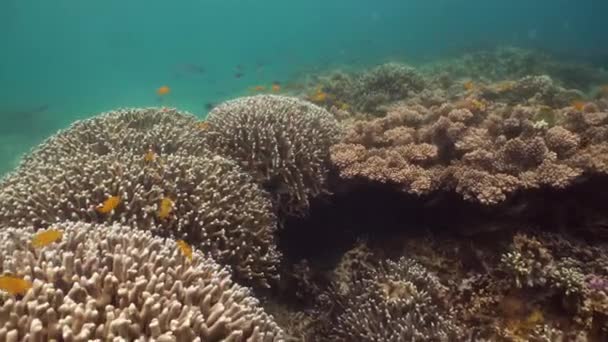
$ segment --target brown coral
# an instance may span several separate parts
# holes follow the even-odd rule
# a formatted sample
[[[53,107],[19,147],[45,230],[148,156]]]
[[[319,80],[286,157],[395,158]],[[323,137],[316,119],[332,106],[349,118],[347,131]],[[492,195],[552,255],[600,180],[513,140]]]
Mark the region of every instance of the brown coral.
[[[464,108],[455,108],[449,104],[427,108],[405,103],[393,104],[386,117],[365,121],[361,120],[348,124],[344,139],[332,148],[332,160],[343,178],[361,178],[392,184],[407,192],[415,194],[426,194],[439,189],[455,191],[465,198],[487,204],[495,204],[506,200],[510,194],[521,189],[531,189],[543,187],[566,188],[585,172],[606,172],[608,164],[601,155],[608,137],[608,130],[601,120],[592,120],[589,116],[598,117],[593,113],[565,114],[559,110],[557,114],[560,125],[550,126],[547,122],[538,122],[538,114],[544,107],[533,106],[494,104],[483,110],[474,111]]]
[[[32,225],[36,228],[45,228],[59,221],[118,222],[163,236],[174,236],[184,239],[209,253],[221,263],[232,266],[236,276],[240,279],[267,286],[269,280],[275,278],[279,255],[276,250],[273,233],[276,228],[276,220],[273,214],[269,198],[234,162],[218,156],[209,158],[178,154],[169,154],[152,161],[145,160],[144,156],[123,151],[99,156],[67,155],[59,159],[57,164],[31,162],[10,175],[0,185],[0,222],[17,227]],[[121,200],[117,207],[109,213],[101,213],[95,209],[110,196],[119,196]],[[172,203],[168,217],[163,218],[159,213],[159,207],[163,198],[170,198]]]
[[[215,152],[236,161],[272,194],[279,209],[289,214],[301,214],[308,208],[310,199],[326,191],[326,180],[329,164],[329,147],[339,139],[339,130],[336,119],[327,111],[311,103],[291,97],[272,95],[260,95],[235,99],[219,105],[210,112],[208,120],[209,126],[206,136],[207,146]]]
[[[211,259],[196,250],[191,261],[184,257],[172,240],[153,237],[150,233],[118,225],[96,225],[79,223],[57,223],[54,227],[64,232],[62,240],[37,251],[28,246],[33,232],[31,228],[3,228],[1,233],[0,254],[2,273],[10,273],[33,282],[33,287],[21,298],[12,298],[3,292],[0,310],[0,341],[25,341],[60,340],[71,341],[110,340],[205,341],[284,341],[284,334],[271,317],[260,308],[258,300],[251,296],[249,290],[234,283],[228,271],[218,265]]]

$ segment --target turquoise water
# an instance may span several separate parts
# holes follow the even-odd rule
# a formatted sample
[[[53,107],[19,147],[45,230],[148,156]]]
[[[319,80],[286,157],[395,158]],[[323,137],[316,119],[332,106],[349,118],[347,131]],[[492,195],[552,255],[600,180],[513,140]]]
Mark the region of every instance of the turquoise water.
[[[608,54],[607,1],[541,0],[531,1],[415,0],[311,0],[307,1],[199,0],[162,1],[152,0],[53,0],[2,0],[0,11],[0,36],[2,44],[0,59],[0,114],[3,120],[0,130],[0,173],[12,168],[19,155],[55,131],[75,120],[119,107],[132,106],[172,106],[203,116],[207,105],[247,93],[247,89],[256,85],[267,85],[273,81],[288,82],[303,75],[339,67],[364,67],[390,60],[399,60],[415,64],[499,45],[513,45],[547,50],[565,58],[585,59],[594,63],[604,63]],[[160,100],[155,90],[164,85],[171,87],[171,93]]]

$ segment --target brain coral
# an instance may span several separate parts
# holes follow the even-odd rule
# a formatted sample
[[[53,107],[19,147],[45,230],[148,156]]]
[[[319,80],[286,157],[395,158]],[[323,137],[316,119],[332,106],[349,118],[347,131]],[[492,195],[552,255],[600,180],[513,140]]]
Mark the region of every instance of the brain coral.
[[[216,153],[235,160],[260,183],[273,194],[277,207],[283,212],[294,214],[302,213],[309,207],[309,199],[324,192],[329,160],[329,147],[340,137],[337,122],[329,112],[315,105],[296,98],[273,95],[260,95],[240,98],[220,104],[211,111],[208,118],[209,128],[205,136],[208,147]]]
[[[231,279],[229,272],[219,266],[211,259],[195,250],[191,262],[180,252],[174,241],[153,236],[149,233],[118,225],[96,225],[79,222],[75,223],[58,223],[52,227],[64,232],[61,240],[36,250],[29,243],[33,233],[33,228],[4,228],[0,233],[0,256],[2,273],[9,273],[32,282],[34,286],[20,299],[1,292],[0,323],[0,341],[127,341],[280,341],[284,340],[282,331],[260,307],[258,300],[252,297],[249,290],[234,283]]]
[[[142,154],[122,152],[95,156],[82,154],[66,155],[58,159],[57,163],[32,163],[13,172],[0,183],[0,222],[17,227],[33,225],[37,230],[61,221],[116,222],[146,230],[151,230],[154,234],[181,238],[211,254],[220,263],[230,265],[239,279],[258,283],[266,287],[276,273],[279,255],[275,248],[273,232],[276,228],[276,220],[268,196],[233,162],[221,157],[201,157],[179,154],[170,154],[149,162]],[[120,199],[111,211],[104,213],[98,212],[99,206],[111,199]],[[160,215],[162,202],[169,204],[165,217]]]
[[[463,336],[452,312],[448,307],[447,298],[447,288],[440,283],[437,277],[412,259],[402,258],[397,262],[387,261],[385,266],[371,271],[368,276],[351,284],[351,290],[345,294],[335,294],[339,312],[330,330],[331,341],[380,341],[387,342],[410,341],[460,341]]]
[[[198,126],[196,117],[190,114],[171,109],[151,108],[127,108],[100,114],[88,119],[75,122],[67,129],[59,132],[46,141],[24,158],[23,165],[43,162],[56,163],[59,158],[72,154],[104,155],[113,152],[131,152],[137,154],[143,154],[150,150],[160,155],[181,152],[193,154],[201,154],[206,152],[200,143],[205,132]]]

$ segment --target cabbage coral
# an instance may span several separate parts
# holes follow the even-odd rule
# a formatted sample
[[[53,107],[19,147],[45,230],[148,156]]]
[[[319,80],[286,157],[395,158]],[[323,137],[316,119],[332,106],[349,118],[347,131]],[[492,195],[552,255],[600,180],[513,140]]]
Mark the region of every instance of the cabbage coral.
[[[232,266],[236,276],[240,279],[266,286],[276,275],[276,267],[279,261],[279,254],[276,250],[273,233],[276,228],[276,221],[269,198],[234,162],[218,156],[212,158],[178,154],[171,154],[149,161],[142,155],[122,151],[98,156],[77,153],[59,158],[57,163],[32,162],[11,174],[0,183],[0,222],[17,227],[33,225],[37,230],[61,221],[106,222],[116,222],[146,230],[162,236],[173,236],[183,239],[209,253],[220,263]],[[117,200],[107,212],[99,210],[111,200]]]
[[[219,154],[235,160],[262,185],[271,192],[280,211],[292,214],[303,213],[309,206],[309,199],[326,191],[326,181],[329,159],[329,148],[338,138],[339,133],[337,122],[330,113],[320,107],[296,98],[272,95],[260,95],[240,98],[220,104],[211,111],[208,118],[209,127],[206,136],[207,147]]]
[[[258,300],[251,296],[249,290],[234,283],[228,271],[196,250],[189,261],[180,251],[173,240],[154,237],[150,233],[118,225],[100,225],[79,222],[54,224],[53,228],[63,231],[62,239],[36,250],[29,244],[34,230],[30,228],[4,228],[0,233],[0,265],[2,273],[9,273],[32,282],[34,286],[20,299],[0,292],[0,341],[123,341],[127,340],[184,341],[284,341],[283,333],[270,316],[260,308]]]

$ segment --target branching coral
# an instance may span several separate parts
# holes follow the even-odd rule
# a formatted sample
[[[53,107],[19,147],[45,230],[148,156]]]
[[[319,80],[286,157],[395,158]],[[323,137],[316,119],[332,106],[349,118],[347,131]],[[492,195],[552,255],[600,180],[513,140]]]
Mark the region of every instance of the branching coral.
[[[397,100],[401,100],[413,95],[418,92],[422,91],[426,84],[425,80],[414,68],[398,63],[387,63],[371,69],[367,72],[352,74],[339,73],[331,75],[320,83],[324,91],[344,102],[352,105],[355,109],[373,112],[378,111],[378,106]]]
[[[437,278],[426,269],[411,259],[402,258],[397,262],[387,261],[383,267],[373,270],[363,279],[353,281],[348,292],[334,292],[335,322],[326,322],[331,325],[329,335],[330,341],[457,341],[463,339],[463,333],[448,305],[447,288],[441,284]]]
[[[151,108],[126,108],[97,115],[91,118],[73,123],[69,128],[59,132],[48,139],[25,157],[23,163],[25,167],[43,162],[55,164],[63,157],[76,154],[89,155],[104,155],[112,152],[142,154],[151,151],[156,155],[172,154],[178,152],[193,154],[205,154],[201,141],[205,131],[198,126],[196,117],[190,114],[171,109]]]
[[[567,108],[557,112],[560,125],[550,127],[538,124],[543,106],[510,106],[498,103],[480,107],[472,107],[459,101],[429,108],[405,103],[394,104],[386,117],[364,121],[360,120],[348,125],[344,138],[331,149],[332,160],[344,178],[364,178],[375,181],[392,183],[407,192],[415,194],[426,194],[439,189],[456,191],[465,198],[487,204],[494,204],[504,201],[508,195],[520,189],[532,189],[542,187],[565,188],[586,171],[597,171],[602,159],[591,158],[600,154],[601,144],[596,144],[591,147],[584,141],[606,141],[600,132],[593,137],[589,136],[597,126],[589,126],[584,119],[566,115]],[[576,119],[578,124],[568,123]],[[579,153],[589,151],[587,156]],[[581,114],[591,116],[597,113]]]
[[[249,290],[234,283],[228,271],[196,250],[191,261],[187,259],[172,240],[154,237],[149,233],[118,225],[98,225],[79,222],[75,223],[57,223],[52,227],[63,231],[63,239],[35,251],[29,243],[33,233],[31,228],[4,228],[0,233],[0,265],[2,272],[25,278],[34,285],[20,300],[2,292],[0,312],[0,341],[40,341],[44,340],[83,341],[141,340],[170,341],[284,341],[283,333],[271,317],[260,308],[258,300],[251,296]]]
[[[329,112],[315,105],[296,98],[272,95],[259,95],[236,99],[219,105],[210,112],[208,118],[209,128],[206,135],[206,145],[213,151],[236,161],[273,195],[276,204],[280,211],[292,214],[300,214],[307,210],[311,198],[326,192],[326,180],[329,164],[329,146],[340,138],[337,122]]]
[[[16,226],[32,225],[36,228],[45,228],[59,221],[118,222],[152,232],[162,236],[175,236],[191,243],[209,253],[221,263],[231,265],[237,278],[268,286],[268,281],[276,276],[279,254],[276,250],[273,233],[276,228],[276,222],[269,198],[235,163],[219,156],[210,158],[176,154],[170,154],[152,161],[148,160],[143,155],[121,152],[96,156],[89,156],[78,154],[61,157],[57,164],[33,163],[14,172],[0,184],[0,223]],[[110,199],[117,199],[108,212],[100,212],[100,207]],[[163,202],[165,207],[161,213]]]

